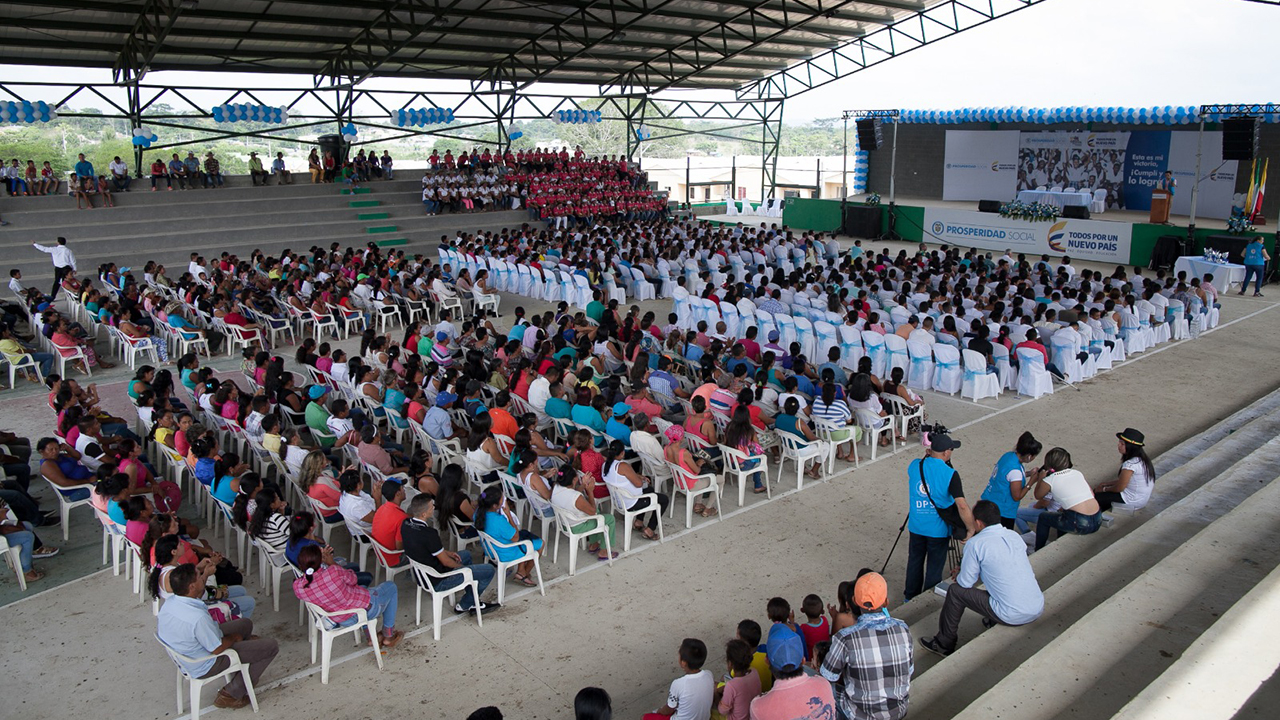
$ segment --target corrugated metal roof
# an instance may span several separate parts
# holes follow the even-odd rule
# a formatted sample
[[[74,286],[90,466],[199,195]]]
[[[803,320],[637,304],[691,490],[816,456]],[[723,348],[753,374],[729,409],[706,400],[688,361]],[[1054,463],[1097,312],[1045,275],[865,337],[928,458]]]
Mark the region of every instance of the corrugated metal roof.
[[[933,4],[933,0],[561,0],[241,0],[7,0],[0,4],[0,63],[95,67],[143,66],[150,70],[191,70],[281,72],[348,77],[393,76],[450,79],[589,83],[611,86],[733,88],[778,71]]]

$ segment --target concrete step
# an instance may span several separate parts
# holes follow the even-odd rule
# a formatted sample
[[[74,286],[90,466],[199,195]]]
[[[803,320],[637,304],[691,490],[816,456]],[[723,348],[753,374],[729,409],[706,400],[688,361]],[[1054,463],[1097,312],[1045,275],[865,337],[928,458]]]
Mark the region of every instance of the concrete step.
[[[174,278],[186,267],[191,251],[215,256],[224,251],[245,256],[255,248],[274,253],[285,248],[302,249],[331,243],[362,244],[369,241],[368,222],[354,219],[349,209],[339,207],[332,210],[245,219],[232,215],[222,219],[221,224],[187,229],[178,233],[163,224],[132,228],[138,232],[118,235],[105,229],[102,233],[88,236],[67,232],[83,276],[93,276],[99,263],[114,262],[139,268],[149,259],[168,266]],[[470,215],[413,216],[398,218],[390,231],[412,243],[431,244],[433,248],[442,235],[519,227],[529,220],[524,211],[503,211]],[[0,250],[8,259],[7,267],[19,268],[27,281],[36,284],[44,278],[52,279],[52,268],[46,255],[29,247],[29,242],[0,241]],[[48,237],[38,239],[47,244]]]
[[[977,618],[968,613],[960,637],[971,639],[945,660],[929,662],[934,656],[921,652],[912,689],[912,718],[950,718],[957,707],[968,703],[1003,680],[1006,674],[1053,642],[1058,633],[1094,608],[1111,604],[1110,597],[1144,572],[1158,564],[1204,528],[1232,511],[1260,490],[1259,476],[1270,478],[1280,464],[1280,438],[1245,456],[1234,455],[1239,461],[1145,523],[1137,526],[1124,538],[1099,547],[1098,536],[1109,533],[1105,529],[1086,537],[1070,536],[1054,542],[1033,556],[1033,561],[1046,553],[1069,553],[1079,559],[1078,567],[1048,583],[1037,568],[1037,578],[1045,592],[1045,615],[1033,625],[1017,628],[1000,627],[983,633]],[[938,631],[936,614],[912,625],[914,637],[930,637]]]
[[[1275,461],[1266,467],[1255,467],[1250,474],[1252,482],[1265,485],[1244,502],[1171,551],[1165,558],[1069,626],[1047,618],[1023,628],[1010,628],[1010,636],[1037,634],[1044,640],[1041,651],[1017,666],[1001,663],[1004,678],[958,714],[947,714],[958,720],[1044,718],[1047,711],[1057,718],[1110,718],[1144,688],[1154,681],[1228,609],[1256,586],[1280,564],[1280,482],[1275,481]],[[1169,549],[1154,545],[1149,551],[1164,552]],[[1195,520],[1193,507],[1185,520]]]
[[[374,220],[387,219],[391,217],[391,213],[387,212],[372,212],[368,213],[363,213],[357,214],[357,219],[362,220]]]
[[[1147,520],[1178,501],[1209,480],[1224,472],[1240,458],[1259,448],[1280,432],[1280,390],[1262,398],[1162,454],[1154,460],[1159,485],[1148,506],[1137,517],[1120,519],[1111,527],[1086,537],[1066,537],[1032,556],[1032,564],[1043,587],[1047,587],[1077,567],[1100,549],[1123,538]],[[935,620],[943,599],[932,593],[924,593],[893,611],[895,615],[912,625],[928,616]],[[934,664],[936,656],[929,655],[917,659],[917,675]]]
[[[116,202],[134,206],[152,204],[161,205],[177,201],[185,203],[208,202],[224,202],[228,200],[260,198],[266,196],[278,198],[289,197],[335,197],[345,188],[338,184],[314,184],[296,181],[291,185],[252,186],[246,176],[229,177],[222,188],[161,191],[151,192],[148,180],[144,182],[135,181],[130,192],[113,192]],[[56,209],[74,205],[74,197],[64,193],[57,195],[11,198],[14,209]],[[370,192],[361,194],[391,195],[405,193],[421,195],[421,180],[416,178],[387,181],[376,181],[362,187]]]
[[[1274,620],[1280,613],[1280,569],[1276,569],[1234,605],[1188,648],[1177,661],[1133,699],[1115,716],[1115,720],[1144,720],[1148,718],[1194,717],[1200,720],[1229,720],[1247,706],[1280,665],[1280,627]]]
[[[361,200],[357,201],[348,201],[348,207],[355,208],[361,208],[376,207],[382,204],[382,200]]]
[[[397,231],[398,227],[394,225],[385,225],[381,226],[372,226],[364,228],[367,234],[375,234],[392,233]]]

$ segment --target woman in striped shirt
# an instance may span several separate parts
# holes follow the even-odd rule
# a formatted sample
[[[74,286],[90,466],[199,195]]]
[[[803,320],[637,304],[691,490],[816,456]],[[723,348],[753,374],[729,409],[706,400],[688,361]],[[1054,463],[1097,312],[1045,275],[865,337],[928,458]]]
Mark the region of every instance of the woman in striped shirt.
[[[289,534],[289,521],[285,513],[288,505],[274,487],[265,487],[257,492],[255,509],[248,525],[248,534],[280,553],[284,553],[288,542]]]

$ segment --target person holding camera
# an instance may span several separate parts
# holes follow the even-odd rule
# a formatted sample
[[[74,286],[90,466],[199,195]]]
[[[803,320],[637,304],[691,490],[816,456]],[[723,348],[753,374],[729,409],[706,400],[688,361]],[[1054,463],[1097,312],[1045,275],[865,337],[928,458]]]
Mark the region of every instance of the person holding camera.
[[[975,533],[973,516],[967,503],[959,475],[950,464],[952,452],[962,445],[947,434],[930,432],[926,457],[911,462],[908,468],[910,505],[908,518],[909,538],[906,580],[904,595],[906,601],[940,582],[951,539],[967,539]]]
[[[1024,466],[1034,460],[1042,451],[1042,444],[1029,432],[1024,432],[1019,438],[1013,451],[1006,452],[998,460],[981,499],[993,501],[1000,510],[1001,524],[1008,529],[1014,530],[1020,501],[1031,490],[1033,483],[1029,483]]]
[[[997,624],[1015,626],[1031,623],[1040,617],[1044,608],[1044,598],[1027,556],[1025,545],[1019,534],[1001,526],[999,509],[992,501],[982,500],[975,505],[971,518],[976,530],[966,547],[960,567],[954,573],[955,582],[949,586],[940,616],[938,633],[932,638],[920,638],[921,645],[931,652],[945,657],[956,649],[958,626],[965,610],[970,609],[982,616],[984,627],[991,628]],[[985,589],[975,587],[981,581]]]
[[[1073,468],[1071,457],[1066,449],[1055,447],[1047,453],[1044,466],[1035,470],[1031,474],[1037,500],[1043,499],[1050,491],[1062,507],[1062,511],[1041,513],[1036,522],[1036,534],[1035,549],[1039,550],[1048,542],[1051,531],[1056,529],[1059,535],[1067,533],[1082,535],[1092,534],[1100,528],[1101,507],[1084,475]]]

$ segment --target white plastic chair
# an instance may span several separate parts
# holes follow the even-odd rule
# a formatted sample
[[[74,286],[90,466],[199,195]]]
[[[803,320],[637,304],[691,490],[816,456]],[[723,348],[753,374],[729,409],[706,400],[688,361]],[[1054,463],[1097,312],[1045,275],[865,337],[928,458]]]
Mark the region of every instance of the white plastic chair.
[[[95,484],[89,483],[71,486],[59,486],[45,478],[45,481],[49,484],[58,503],[64,542],[69,541],[69,529],[70,513],[73,508],[91,504],[91,497]],[[69,500],[63,493],[83,489],[90,491],[90,496],[80,500]]]
[[[274,611],[279,611],[281,579],[286,571],[291,571],[291,566],[286,556],[271,546],[252,536],[248,536],[251,543],[259,552],[259,576],[260,584],[272,595]],[[266,576],[270,573],[270,579]]]
[[[673,495],[669,515],[674,515],[674,496],[682,494],[686,496],[686,528],[691,528],[692,522],[693,508],[697,497],[714,495],[719,499],[721,488],[716,475],[709,473],[695,475],[678,464],[667,461],[673,477]],[[708,487],[698,490],[687,489],[705,479],[709,481]],[[717,509],[717,519],[721,515]]]
[[[422,603],[422,595],[424,590],[431,595],[433,610],[433,639],[439,642],[442,619],[443,603],[457,593],[469,591],[473,594],[473,607],[478,625],[483,626],[479,588],[470,568],[463,567],[441,574],[429,566],[410,560],[407,565],[416,581],[416,624],[421,625]],[[463,578],[461,583],[447,590],[436,589],[436,582],[455,576]]]
[[[961,397],[970,397],[974,402],[987,397],[998,397],[1001,389],[1001,384],[998,373],[986,373],[987,367],[985,358],[979,353],[973,350],[966,349],[961,352],[964,365],[964,373]]]
[[[335,612],[326,612],[311,602],[304,602],[305,606],[312,619],[308,626],[308,633],[311,649],[311,662],[316,663],[316,634],[319,633],[321,645],[321,684],[328,684],[331,661],[333,640],[339,636],[350,633],[358,647],[361,630],[367,631],[378,668],[383,669],[382,653],[380,649],[378,635],[378,617],[369,618],[366,608],[345,609]],[[351,615],[357,615],[357,621],[347,626],[339,627],[333,622],[332,617]]]
[[[789,432],[779,431],[777,435],[781,442],[782,452],[779,462],[778,482],[780,484],[786,461],[790,460],[795,464],[797,475],[797,490],[803,489],[804,475],[804,468],[807,461],[816,460],[825,468],[826,458],[821,458],[821,451],[817,444],[808,442]]]
[[[49,339],[49,343],[53,350],[52,355],[58,364],[60,376],[67,378],[67,373],[66,369],[69,362],[80,360],[84,368],[84,372],[87,377],[92,375],[88,360],[83,348],[77,345],[67,346],[60,345]],[[63,351],[69,351],[69,354],[63,354]]]
[[[1016,354],[1019,364],[1017,394],[1037,398],[1045,394],[1050,394],[1054,392],[1053,388],[1052,377],[1045,368],[1044,357],[1039,351],[1029,348],[1016,348]]]
[[[923,420],[926,406],[922,403],[914,406],[899,396],[881,393],[880,398],[882,405],[893,405],[893,416],[901,422],[899,434],[905,438],[908,434],[909,422],[918,419]]]
[[[935,370],[933,384],[935,390],[949,394],[954,395],[961,390],[963,380],[960,365],[960,354],[958,349],[952,346],[941,343],[935,343],[932,348],[935,362]]]
[[[753,476],[760,476],[768,498],[772,497],[768,471],[768,457],[763,454],[749,456],[744,452],[722,444],[719,447],[724,464],[724,481],[726,486],[731,479],[736,479],[739,487],[738,499],[739,507],[744,506],[746,488],[749,481],[754,485]],[[743,465],[752,460],[758,461],[758,465],[750,469],[744,469]]]
[[[0,536],[0,554],[4,557],[7,564],[16,574],[19,586],[21,591],[25,592],[27,588],[26,578],[21,565],[21,548],[17,546],[10,546],[4,536]],[[105,543],[104,545],[104,564],[105,562]],[[178,710],[181,711],[181,703]]]
[[[1107,191],[1104,189],[1097,189],[1092,192],[1092,199],[1090,202],[1090,214],[1103,214],[1106,210]]]
[[[854,413],[857,424],[862,428],[863,436],[870,448],[872,461],[877,459],[880,436],[887,434],[890,440],[891,452],[896,452],[896,442],[894,422],[892,417],[882,416],[868,409],[856,409]]]
[[[608,558],[608,563],[611,567],[613,563],[611,544],[604,517],[600,515],[594,515],[582,524],[590,523],[591,527],[581,531],[575,531],[572,523],[565,518],[562,509],[553,506],[556,528],[556,537],[553,552],[553,563],[558,562],[559,537],[563,536],[567,541],[569,556],[569,576],[575,575],[579,545],[585,542],[587,537],[598,534],[604,538],[604,545]]]
[[[860,465],[857,448],[857,444],[862,438],[862,429],[856,425],[848,425],[840,426],[815,416],[812,420],[815,434],[830,444],[831,448],[827,461],[830,473],[834,473],[835,468],[834,464],[839,446],[848,443],[853,448],[856,468]],[[836,440],[836,435],[848,431],[848,436],[840,440]]]
[[[43,376],[38,365],[31,354],[27,353],[17,356],[4,356],[9,364],[9,384],[11,388],[16,387],[16,376],[19,370],[24,370],[30,372],[34,372],[38,381],[43,383]]]
[[[528,561],[533,561],[535,571],[537,575],[539,593],[545,597],[545,589],[540,568],[538,552],[534,548],[533,543],[528,540],[519,540],[513,543],[504,543],[498,541],[483,531],[479,531],[480,541],[486,555],[497,568],[498,603],[502,604],[505,600],[505,593],[507,569]],[[503,549],[519,549],[523,552],[520,557],[507,561],[503,561],[498,558],[498,551]]]
[[[190,683],[191,708],[191,720],[198,720],[202,704],[200,698],[202,689],[206,685],[235,674],[241,674],[253,711],[258,713],[258,705],[250,674],[250,666],[246,663],[241,662],[237,651],[229,648],[221,653],[194,658],[183,655],[172,649],[162,641],[157,633],[153,635],[176,666],[176,687],[177,709],[180,714],[184,709],[183,686],[184,678]],[[229,661],[228,667],[215,676],[199,678],[190,675],[184,668],[184,664],[193,665],[225,656]]]
[[[653,513],[657,521],[657,530],[660,543],[665,541],[662,523],[661,509],[656,493],[647,493],[625,494],[615,486],[606,484],[615,513],[620,514],[623,519],[621,527],[624,539],[624,551],[629,553],[634,520]],[[637,501],[647,498],[648,504],[642,509],[634,510],[628,509],[622,501],[623,496],[633,498]]]

